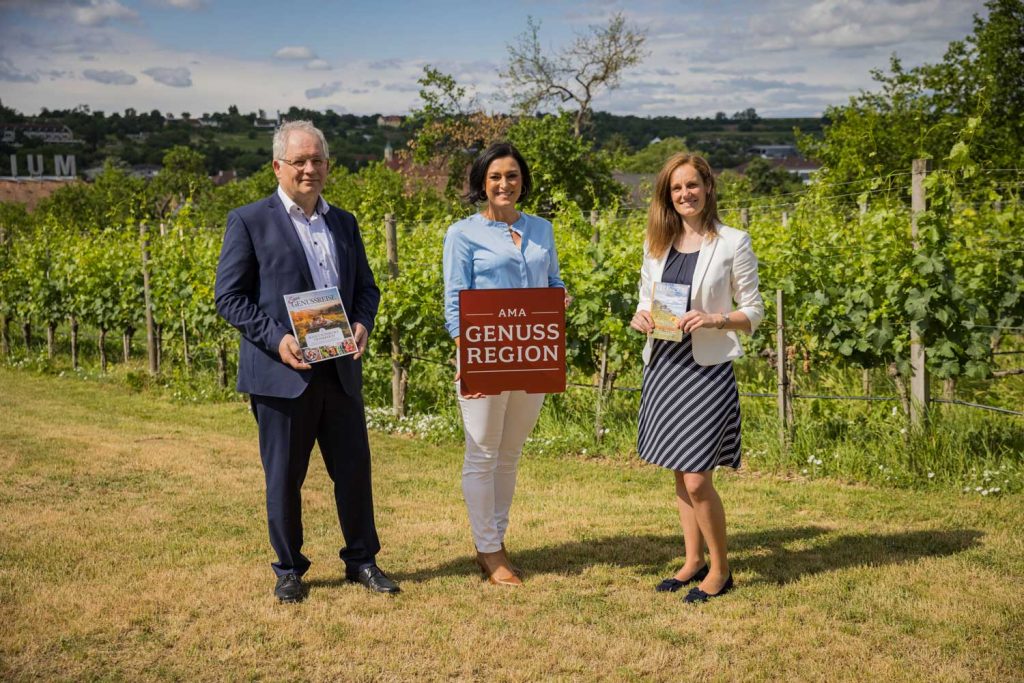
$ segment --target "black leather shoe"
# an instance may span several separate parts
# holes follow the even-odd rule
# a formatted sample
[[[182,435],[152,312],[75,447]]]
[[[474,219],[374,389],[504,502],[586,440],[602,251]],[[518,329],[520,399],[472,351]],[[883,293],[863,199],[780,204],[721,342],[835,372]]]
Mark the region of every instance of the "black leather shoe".
[[[714,594],[710,594],[703,591],[697,587],[692,588],[684,598],[684,602],[689,604],[706,602],[711,599],[719,597],[729,592],[733,587],[733,580],[731,572],[720,591]]]
[[[357,582],[361,584],[371,591],[388,594],[395,594],[400,592],[400,586],[390,579],[375,565],[371,565],[363,568],[355,573],[346,572],[346,577],[349,582]]]
[[[279,577],[275,587],[274,594],[281,603],[294,603],[301,602],[305,596],[305,588],[299,576],[293,573],[289,573]]]
[[[684,586],[692,583],[701,581],[707,576],[709,569],[708,565],[706,564],[696,572],[688,580],[679,580],[672,577],[665,579],[655,587],[656,592],[675,592]]]

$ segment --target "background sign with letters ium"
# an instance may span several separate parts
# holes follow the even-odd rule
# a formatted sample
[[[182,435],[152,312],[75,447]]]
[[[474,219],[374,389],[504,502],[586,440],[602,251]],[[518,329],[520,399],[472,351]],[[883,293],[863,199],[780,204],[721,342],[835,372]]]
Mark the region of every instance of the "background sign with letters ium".
[[[524,390],[530,393],[556,393],[565,391],[566,378],[564,289],[560,288],[515,288],[464,290],[460,292],[460,348],[461,390],[463,394],[479,393],[494,395],[506,390]]]

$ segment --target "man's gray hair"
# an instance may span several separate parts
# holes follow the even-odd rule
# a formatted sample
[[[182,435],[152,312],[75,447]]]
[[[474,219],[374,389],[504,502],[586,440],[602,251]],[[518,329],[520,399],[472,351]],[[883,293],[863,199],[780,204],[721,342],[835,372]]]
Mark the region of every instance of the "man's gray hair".
[[[273,158],[277,160],[281,160],[285,158],[288,136],[295,131],[301,131],[310,134],[318,139],[324,158],[329,159],[329,151],[326,139],[322,131],[313,125],[313,123],[307,120],[288,121],[278,127],[274,133],[272,146]]]

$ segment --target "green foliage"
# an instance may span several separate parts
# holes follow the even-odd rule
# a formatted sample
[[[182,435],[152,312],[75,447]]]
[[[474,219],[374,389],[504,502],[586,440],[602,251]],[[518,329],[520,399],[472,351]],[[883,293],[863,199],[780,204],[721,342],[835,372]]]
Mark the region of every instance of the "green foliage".
[[[589,140],[574,137],[572,133],[573,120],[570,114],[564,112],[557,116],[526,117],[521,119],[509,129],[508,138],[520,151],[529,164],[533,182],[533,192],[525,207],[527,211],[547,213],[557,207],[566,207],[571,203],[584,210],[612,206],[623,194],[625,189],[612,178],[610,161],[605,154],[594,150]]]
[[[988,17],[975,17],[974,33],[965,40],[951,43],[941,63],[905,69],[897,56],[892,58],[888,74],[879,70],[872,73],[882,90],[855,95],[846,106],[829,107],[825,117],[830,121],[822,141],[802,137],[802,145],[825,166],[821,177],[828,182],[849,182],[904,172],[914,158],[943,159],[967,127],[972,127],[971,142],[976,162],[983,168],[1012,168],[1020,165],[1024,155],[1024,59],[1019,46],[1024,43],[1024,8],[1018,0],[988,0]],[[868,189],[866,183],[852,190]]]
[[[187,146],[176,146],[167,151],[163,158],[163,168],[148,188],[153,197],[155,216],[164,217],[168,211],[196,201],[211,191],[213,186],[206,172],[204,155]]]
[[[775,167],[767,160],[757,156],[746,166],[745,175],[749,185],[750,193],[755,196],[776,196],[797,193],[803,189],[803,182],[797,177],[782,168]]]
[[[671,137],[666,139],[651,143],[631,155],[618,159],[616,165],[617,170],[635,173],[648,173],[653,174],[659,171],[667,158],[673,154],[688,150],[685,139],[677,137]]]
[[[639,221],[621,221],[610,213],[593,225],[581,220],[578,214],[565,213],[556,218],[560,263],[567,287],[574,300],[567,312],[567,354],[571,367],[586,377],[600,371],[602,354],[607,349],[607,370],[610,386],[621,373],[638,365],[644,340],[627,326],[638,302],[638,281],[639,265],[642,259],[643,223]],[[596,241],[591,238],[595,232],[599,236]]]

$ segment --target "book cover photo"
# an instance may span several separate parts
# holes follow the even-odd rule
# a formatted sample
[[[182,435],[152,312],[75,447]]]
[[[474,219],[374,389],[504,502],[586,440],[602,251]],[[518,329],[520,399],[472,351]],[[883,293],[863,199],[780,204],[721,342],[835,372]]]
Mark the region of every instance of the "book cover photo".
[[[299,343],[304,360],[308,363],[315,363],[353,354],[358,349],[352,329],[337,288],[331,287],[323,289],[284,295],[294,335]]]
[[[680,319],[687,310],[690,290],[690,286],[682,284],[659,282],[653,284],[652,308],[651,312],[655,327],[651,334],[652,338],[678,342],[682,340],[683,332],[677,326]]]

